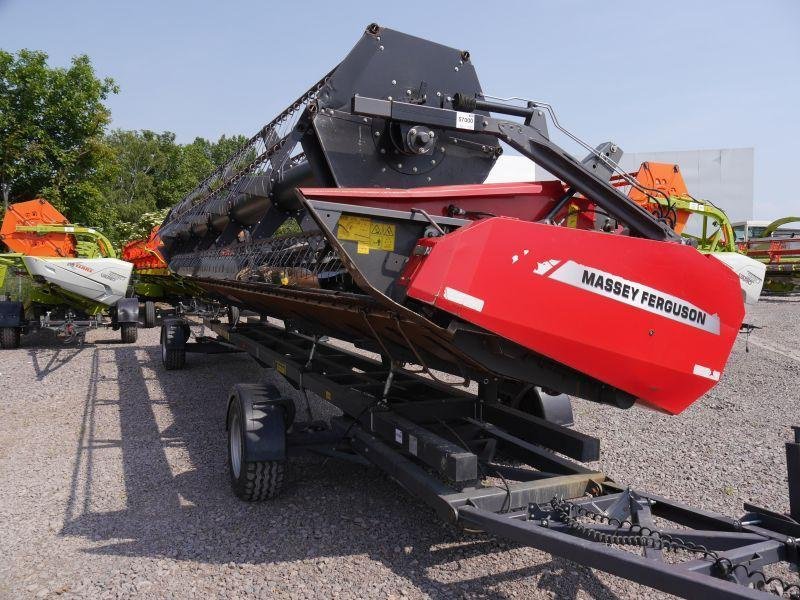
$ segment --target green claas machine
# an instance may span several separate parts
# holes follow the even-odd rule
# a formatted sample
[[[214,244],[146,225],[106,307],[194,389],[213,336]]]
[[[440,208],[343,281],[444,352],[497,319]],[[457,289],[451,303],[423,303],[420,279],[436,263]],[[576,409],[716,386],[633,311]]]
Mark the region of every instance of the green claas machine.
[[[131,264],[118,259],[109,240],[92,228],[70,224],[63,215],[44,200],[33,200],[12,205],[5,215],[0,232],[0,239],[11,251],[0,255],[0,345],[5,349],[18,348],[22,334],[39,329],[51,330],[65,342],[82,342],[87,331],[93,327],[108,326],[121,331],[122,342],[131,343],[137,339],[138,299],[127,297],[132,268]]]
[[[786,227],[793,223],[800,223],[800,216],[789,216],[771,222],[765,221],[750,221],[735,223],[733,227],[740,250],[752,258],[765,264],[766,270],[765,290],[774,294],[784,294],[800,291],[800,226]]]

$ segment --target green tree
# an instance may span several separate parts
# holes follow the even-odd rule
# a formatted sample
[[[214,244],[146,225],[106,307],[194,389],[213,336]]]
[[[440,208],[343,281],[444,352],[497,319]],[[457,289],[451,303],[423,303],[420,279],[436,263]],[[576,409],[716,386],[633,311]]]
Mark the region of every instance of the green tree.
[[[88,57],[84,55],[73,58],[68,68],[52,68],[47,65],[48,54],[21,49],[16,55],[0,50],[0,184],[8,185],[10,203],[42,196],[66,213],[71,220],[101,226],[110,224],[114,217],[113,212],[105,211],[106,203],[96,182],[97,171],[109,157],[103,138],[104,130],[110,120],[110,114],[103,102],[118,89],[111,78],[98,79]]]
[[[153,220],[149,215],[159,214],[175,205],[201,181],[229,158],[246,140],[243,136],[221,137],[216,143],[199,137],[189,144],[180,145],[175,142],[175,136],[172,132],[156,133],[148,130],[138,131],[115,130],[105,138],[110,155],[100,172],[101,190],[110,211],[117,215],[117,221],[112,230],[106,232],[114,242],[123,243],[137,236]]]
[[[135,221],[139,215],[172,205],[181,196],[183,186],[179,180],[182,166],[182,149],[175,141],[175,136],[172,132],[156,133],[148,130],[138,131],[115,130],[107,136],[106,143],[110,151],[110,157],[101,170],[102,191],[107,201],[122,222]]]

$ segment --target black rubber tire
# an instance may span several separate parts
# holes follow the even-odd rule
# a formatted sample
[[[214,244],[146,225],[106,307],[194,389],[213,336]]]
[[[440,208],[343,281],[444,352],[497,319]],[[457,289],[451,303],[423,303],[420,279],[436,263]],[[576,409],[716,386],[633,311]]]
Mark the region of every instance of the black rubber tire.
[[[154,328],[156,325],[156,314],[155,305],[153,301],[145,301],[144,305],[144,309],[143,326],[146,328]]]
[[[15,349],[20,347],[20,338],[21,330],[16,327],[2,327],[0,330],[0,348],[5,349]]]
[[[138,324],[134,323],[121,323],[120,326],[121,339],[122,343],[135,343],[138,338]]]
[[[166,370],[179,370],[184,368],[186,360],[185,339],[183,344],[178,347],[166,348],[166,333],[168,327],[182,327],[182,324],[178,323],[174,320],[169,320],[162,323],[160,342],[161,348],[162,364]]]
[[[278,496],[282,490],[284,483],[286,471],[286,461],[246,461],[244,448],[245,432],[242,416],[243,412],[238,395],[234,395],[233,400],[230,404],[227,417],[228,429],[227,441],[228,455],[228,467],[232,488],[236,496],[243,501],[254,502],[272,499]],[[234,465],[234,448],[238,443],[239,449],[239,465],[238,472]]]

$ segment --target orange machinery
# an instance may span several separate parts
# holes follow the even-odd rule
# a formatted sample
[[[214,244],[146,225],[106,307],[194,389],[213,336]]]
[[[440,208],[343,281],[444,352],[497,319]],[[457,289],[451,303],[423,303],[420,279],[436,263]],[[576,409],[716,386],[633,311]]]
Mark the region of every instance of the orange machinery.
[[[51,225],[62,227],[70,225],[68,219],[44,199],[37,199],[10,205],[0,227],[0,239],[11,251],[31,256],[58,257],[71,257],[76,256],[76,242],[74,236],[65,231],[40,232],[20,230],[20,228],[27,228]]]

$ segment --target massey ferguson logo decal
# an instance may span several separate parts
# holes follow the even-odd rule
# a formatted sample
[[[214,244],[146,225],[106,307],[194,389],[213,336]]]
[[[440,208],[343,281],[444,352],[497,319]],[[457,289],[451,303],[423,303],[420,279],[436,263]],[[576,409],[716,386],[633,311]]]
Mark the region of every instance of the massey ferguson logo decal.
[[[717,314],[712,315],[685,300],[645,285],[596,269],[569,260],[561,264],[557,259],[539,263],[533,273],[543,275],[555,280],[670,319],[717,335],[720,331],[720,320]]]

